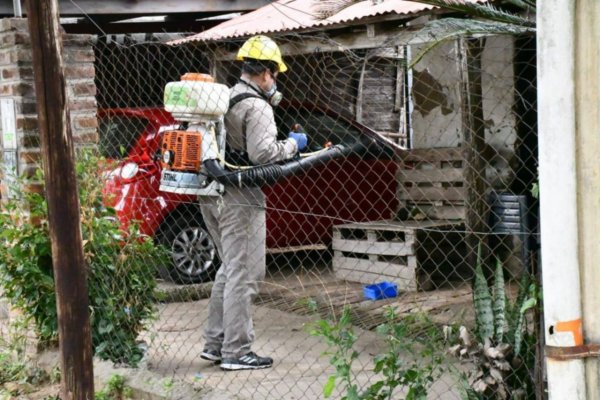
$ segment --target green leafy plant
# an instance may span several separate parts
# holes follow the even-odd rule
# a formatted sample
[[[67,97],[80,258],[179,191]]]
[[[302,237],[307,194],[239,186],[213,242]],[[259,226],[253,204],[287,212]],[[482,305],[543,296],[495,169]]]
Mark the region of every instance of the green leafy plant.
[[[94,353],[101,358],[135,366],[143,356],[142,351],[137,345],[136,340],[146,321],[153,319],[155,308],[154,290],[156,286],[153,264],[166,261],[166,251],[141,234],[135,225],[126,232],[121,231],[113,209],[103,207],[102,180],[98,178],[98,170],[106,167],[105,161],[90,150],[80,152],[76,166],[80,204],[80,219],[82,231],[83,247],[88,275],[87,281],[91,314],[91,328]],[[32,179],[18,178],[12,191],[16,196],[8,200],[0,209],[0,268],[1,283],[5,297],[29,319],[33,321],[39,340],[47,344],[57,340],[57,319],[52,262],[52,249],[49,237],[46,202],[42,194],[30,189],[43,180],[42,171],[38,172]]]
[[[539,182],[536,181],[536,182],[532,184],[530,191],[533,198],[538,199],[539,199]]]
[[[51,375],[36,364],[34,360],[27,356],[26,349],[27,344],[24,329],[25,327],[22,318],[17,318],[5,334],[5,336],[0,338],[0,388],[0,399],[11,399],[15,396],[25,395],[35,391],[37,387],[47,384],[52,383]]]
[[[17,359],[9,354],[4,352],[0,353],[0,385],[8,382],[19,381],[24,380],[27,376],[27,372],[28,368],[26,363],[22,360]]]
[[[61,379],[61,373],[60,366],[57,365],[51,369],[49,373],[50,379],[50,383],[56,384],[54,383],[60,383]]]
[[[174,387],[175,382],[174,382],[173,378],[166,378],[162,381],[162,385],[163,389],[167,392],[170,392]]]
[[[341,317],[335,322],[322,319],[314,323],[309,332],[313,336],[319,336],[325,339],[326,343],[334,350],[323,354],[330,356],[330,364],[335,367],[335,373],[329,377],[324,387],[323,391],[325,398],[329,398],[333,392],[336,385],[336,381],[340,380],[343,387],[343,391],[348,394],[341,399],[349,399],[347,400],[359,399],[358,390],[352,370],[352,363],[358,358],[358,354],[353,348],[357,338],[351,323],[350,312],[350,308],[345,307],[342,312]]]
[[[400,321],[391,306],[386,311],[386,322],[377,327],[377,333],[384,338],[385,351],[373,358],[374,372],[381,378],[363,390],[358,386],[352,365],[359,355],[353,348],[357,338],[352,325],[350,308],[345,306],[338,321],[319,320],[310,325],[309,333],[314,336],[323,337],[332,350],[323,354],[330,357],[330,364],[335,367],[335,373],[328,377],[323,389],[324,398],[330,398],[339,381],[342,388],[343,399],[350,400],[366,399],[371,400],[397,399],[399,389],[405,389],[404,398],[408,400],[425,399],[430,386],[442,372],[443,352],[435,345],[441,341],[433,324],[427,324],[429,329],[421,330],[421,334],[414,337],[409,321]],[[417,354],[417,356],[406,356],[406,354]]]
[[[362,397],[368,399],[392,399],[395,389],[401,387],[406,388],[405,399],[410,400],[423,399],[427,397],[429,388],[442,371],[441,367],[444,360],[443,354],[436,345],[442,339],[438,337],[438,329],[432,323],[426,322],[426,329],[421,329],[419,334],[414,340],[411,328],[420,324],[413,324],[410,317],[400,323],[393,307],[389,307],[386,311],[386,322],[377,328],[377,332],[384,337],[387,351],[375,357],[375,366],[374,371],[383,375],[384,379],[371,386]],[[400,354],[414,354],[416,349],[419,356],[406,361],[400,360]]]
[[[471,377],[470,387],[467,391],[467,398],[488,399],[517,399],[534,398],[534,383],[530,375],[535,361],[535,355],[533,350],[536,340],[534,333],[529,331],[526,325],[526,313],[537,306],[538,292],[537,286],[531,280],[528,274],[524,273],[516,300],[511,304],[506,294],[502,262],[497,261],[491,291],[482,269],[481,252],[479,249],[473,289],[475,311],[476,333],[473,339],[465,326],[460,326],[460,343],[453,346],[448,350],[451,354],[470,361],[476,366],[476,371]]]
[[[100,391],[95,393],[95,400],[123,400],[130,399],[133,394],[131,388],[126,385],[126,378],[118,374],[114,374],[109,378],[104,389]]]

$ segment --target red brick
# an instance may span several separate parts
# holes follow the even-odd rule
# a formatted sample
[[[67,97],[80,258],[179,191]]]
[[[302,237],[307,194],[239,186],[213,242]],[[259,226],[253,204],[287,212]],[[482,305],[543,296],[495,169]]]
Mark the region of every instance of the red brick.
[[[18,18],[14,17],[16,18],[10,18],[10,22],[12,29],[23,32],[29,32],[29,28],[28,21],[26,18]]]
[[[19,69],[15,67],[8,67],[10,68],[6,68],[2,69],[2,79],[5,80],[13,80],[18,78],[19,76]]]
[[[30,45],[30,39],[29,35],[25,33],[15,32],[9,32],[0,35],[0,47],[9,48],[18,45]]]
[[[0,65],[6,65],[11,63],[11,52],[9,51],[2,51],[4,52],[0,52]]]
[[[69,109],[73,111],[77,111],[88,110],[95,114],[97,107],[97,103],[95,98],[91,97],[87,99],[80,99],[82,98],[74,99],[69,98]]]
[[[96,87],[94,83],[89,83],[85,82],[87,83],[79,83],[71,84],[71,85],[73,89],[73,93],[77,96],[95,96],[96,94]]]
[[[30,114],[37,115],[37,106],[35,102],[31,101],[16,101],[16,110],[17,114],[26,114],[24,115]]]
[[[66,48],[65,55],[65,61],[68,63],[84,62],[88,62],[93,63],[95,60],[95,56],[94,52],[91,48],[87,49],[74,49]]]
[[[79,46],[80,47],[90,47],[93,43],[93,35],[83,34],[69,34],[64,36],[63,44],[66,49],[67,47],[72,48]]]
[[[0,96],[11,96],[12,94],[12,85],[8,84],[0,84]]]
[[[33,84],[33,82],[31,83],[20,82],[15,85],[13,85],[13,95],[17,96],[28,97],[35,97],[35,92]]]
[[[77,144],[93,144],[98,143],[99,139],[99,138],[98,134],[96,130],[88,132],[79,134],[74,132],[74,142]]]
[[[66,79],[72,79],[95,78],[95,70],[93,64],[84,64],[76,66],[65,66],[65,75]]]
[[[86,116],[84,117],[75,117],[74,120],[74,124],[76,128],[81,129],[79,128],[86,129],[93,129],[97,128],[98,124],[96,123],[98,122],[96,116],[92,117]]]
[[[32,84],[29,84],[18,81],[14,81],[4,84],[0,84],[0,95],[11,96],[21,96],[25,97],[29,96],[34,97],[34,89]]]
[[[12,28],[9,18],[2,18],[4,19],[0,19],[0,32],[5,32],[11,30]]]
[[[28,134],[23,136],[21,140],[23,147],[28,148],[39,148],[40,146],[40,138],[39,133],[35,133],[37,134]]]
[[[28,24],[27,19],[23,18],[4,18],[0,20],[0,32],[12,31],[13,30],[25,32],[28,32]]]
[[[30,97],[34,98],[35,94],[33,82],[30,83],[17,80],[4,84],[0,84],[0,94],[10,96],[17,96]]]
[[[37,165],[41,164],[42,157],[40,151],[22,151],[18,153],[21,160],[21,161],[27,164],[33,164]]]
[[[32,50],[30,49],[25,49],[21,48],[16,51],[12,51],[10,52],[11,56],[11,63],[20,63],[21,65],[24,63],[31,63],[32,61]]]
[[[22,130],[26,131],[37,130],[38,128],[38,121],[37,117],[18,117],[16,120],[16,126],[17,130]]]
[[[19,69],[19,75],[22,80],[29,80],[33,81],[34,77],[33,68],[29,66],[21,66]]]

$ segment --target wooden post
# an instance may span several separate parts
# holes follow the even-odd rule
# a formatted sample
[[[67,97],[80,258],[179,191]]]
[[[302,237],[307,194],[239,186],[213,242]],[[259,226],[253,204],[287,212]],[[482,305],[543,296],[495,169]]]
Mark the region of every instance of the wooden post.
[[[356,116],[355,118],[357,122],[363,122],[363,98],[364,76],[366,71],[366,67],[368,62],[368,54],[366,54],[362,64],[358,85],[357,91],[356,102]]]
[[[598,244],[600,234],[597,224],[600,217],[600,166],[598,162],[598,152],[600,148],[600,139],[598,133],[600,129],[600,111],[598,105],[600,98],[600,50],[598,45],[600,37],[600,4],[593,0],[577,1],[574,19],[569,18],[569,23],[573,23],[575,41],[574,56],[571,66],[574,70],[575,84],[575,125],[577,130],[575,135],[577,162],[576,166],[577,186],[577,212],[579,220],[578,243],[568,243],[579,248],[580,273],[582,288],[583,323],[584,343],[590,345],[600,343],[600,318],[597,313],[600,306],[600,295],[597,288],[600,277],[598,262],[600,255]],[[600,359],[596,357],[585,357],[587,400],[600,400]]]
[[[477,262],[477,250],[480,243],[482,244],[482,254],[486,253],[483,234],[487,229],[486,217],[487,211],[485,165],[483,153],[485,147],[484,124],[481,78],[481,57],[485,39],[461,38],[459,42],[459,69],[461,77],[461,108],[463,135],[462,149],[465,162],[464,166],[466,198],[465,216],[467,263],[474,269]]]
[[[48,206],[49,222],[56,293],[61,359],[61,400],[94,399],[92,352],[85,264],[82,246],[78,195],[74,163],[73,147],[65,89],[65,80],[62,56],[62,35],[60,30],[57,0],[42,1],[27,1],[27,13],[33,53],[33,63],[39,127],[45,176],[45,187]]]

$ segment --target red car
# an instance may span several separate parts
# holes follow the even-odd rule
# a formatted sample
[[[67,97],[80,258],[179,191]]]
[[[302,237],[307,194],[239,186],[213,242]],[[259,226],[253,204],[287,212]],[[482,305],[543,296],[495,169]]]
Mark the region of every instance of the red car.
[[[168,247],[171,253],[172,265],[161,267],[161,276],[185,283],[202,282],[212,278],[220,262],[213,242],[204,227],[196,196],[159,192],[161,166],[156,157],[161,145],[162,132],[178,127],[169,112],[156,108],[122,108],[102,110],[99,115],[100,149],[105,157],[121,160],[109,175],[104,187],[105,203],[115,209],[124,229],[134,220],[139,224],[141,231]],[[332,161],[321,167],[314,168],[303,174],[283,179],[271,186],[263,187],[266,198],[267,249],[291,251],[305,245],[329,245],[331,241],[332,225],[349,222],[387,219],[392,217],[397,207],[395,174],[397,165],[393,158],[393,151],[381,146],[369,146],[367,156],[352,156]],[[299,122],[308,134],[312,145],[321,145],[327,142],[335,144],[351,144],[362,138],[373,137],[374,133],[368,128],[328,110],[311,105],[285,102],[276,108],[276,117],[282,138],[286,137],[290,127]]]

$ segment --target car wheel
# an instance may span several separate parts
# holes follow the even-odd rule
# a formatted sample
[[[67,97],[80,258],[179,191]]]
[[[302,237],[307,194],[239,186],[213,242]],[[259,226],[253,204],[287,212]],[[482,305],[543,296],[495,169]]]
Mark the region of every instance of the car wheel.
[[[169,253],[169,265],[159,271],[162,278],[171,280],[180,283],[200,283],[212,280],[220,265],[220,261],[215,244],[208,232],[199,211],[182,210],[175,210],[170,217],[163,224],[157,241],[166,247]]]

